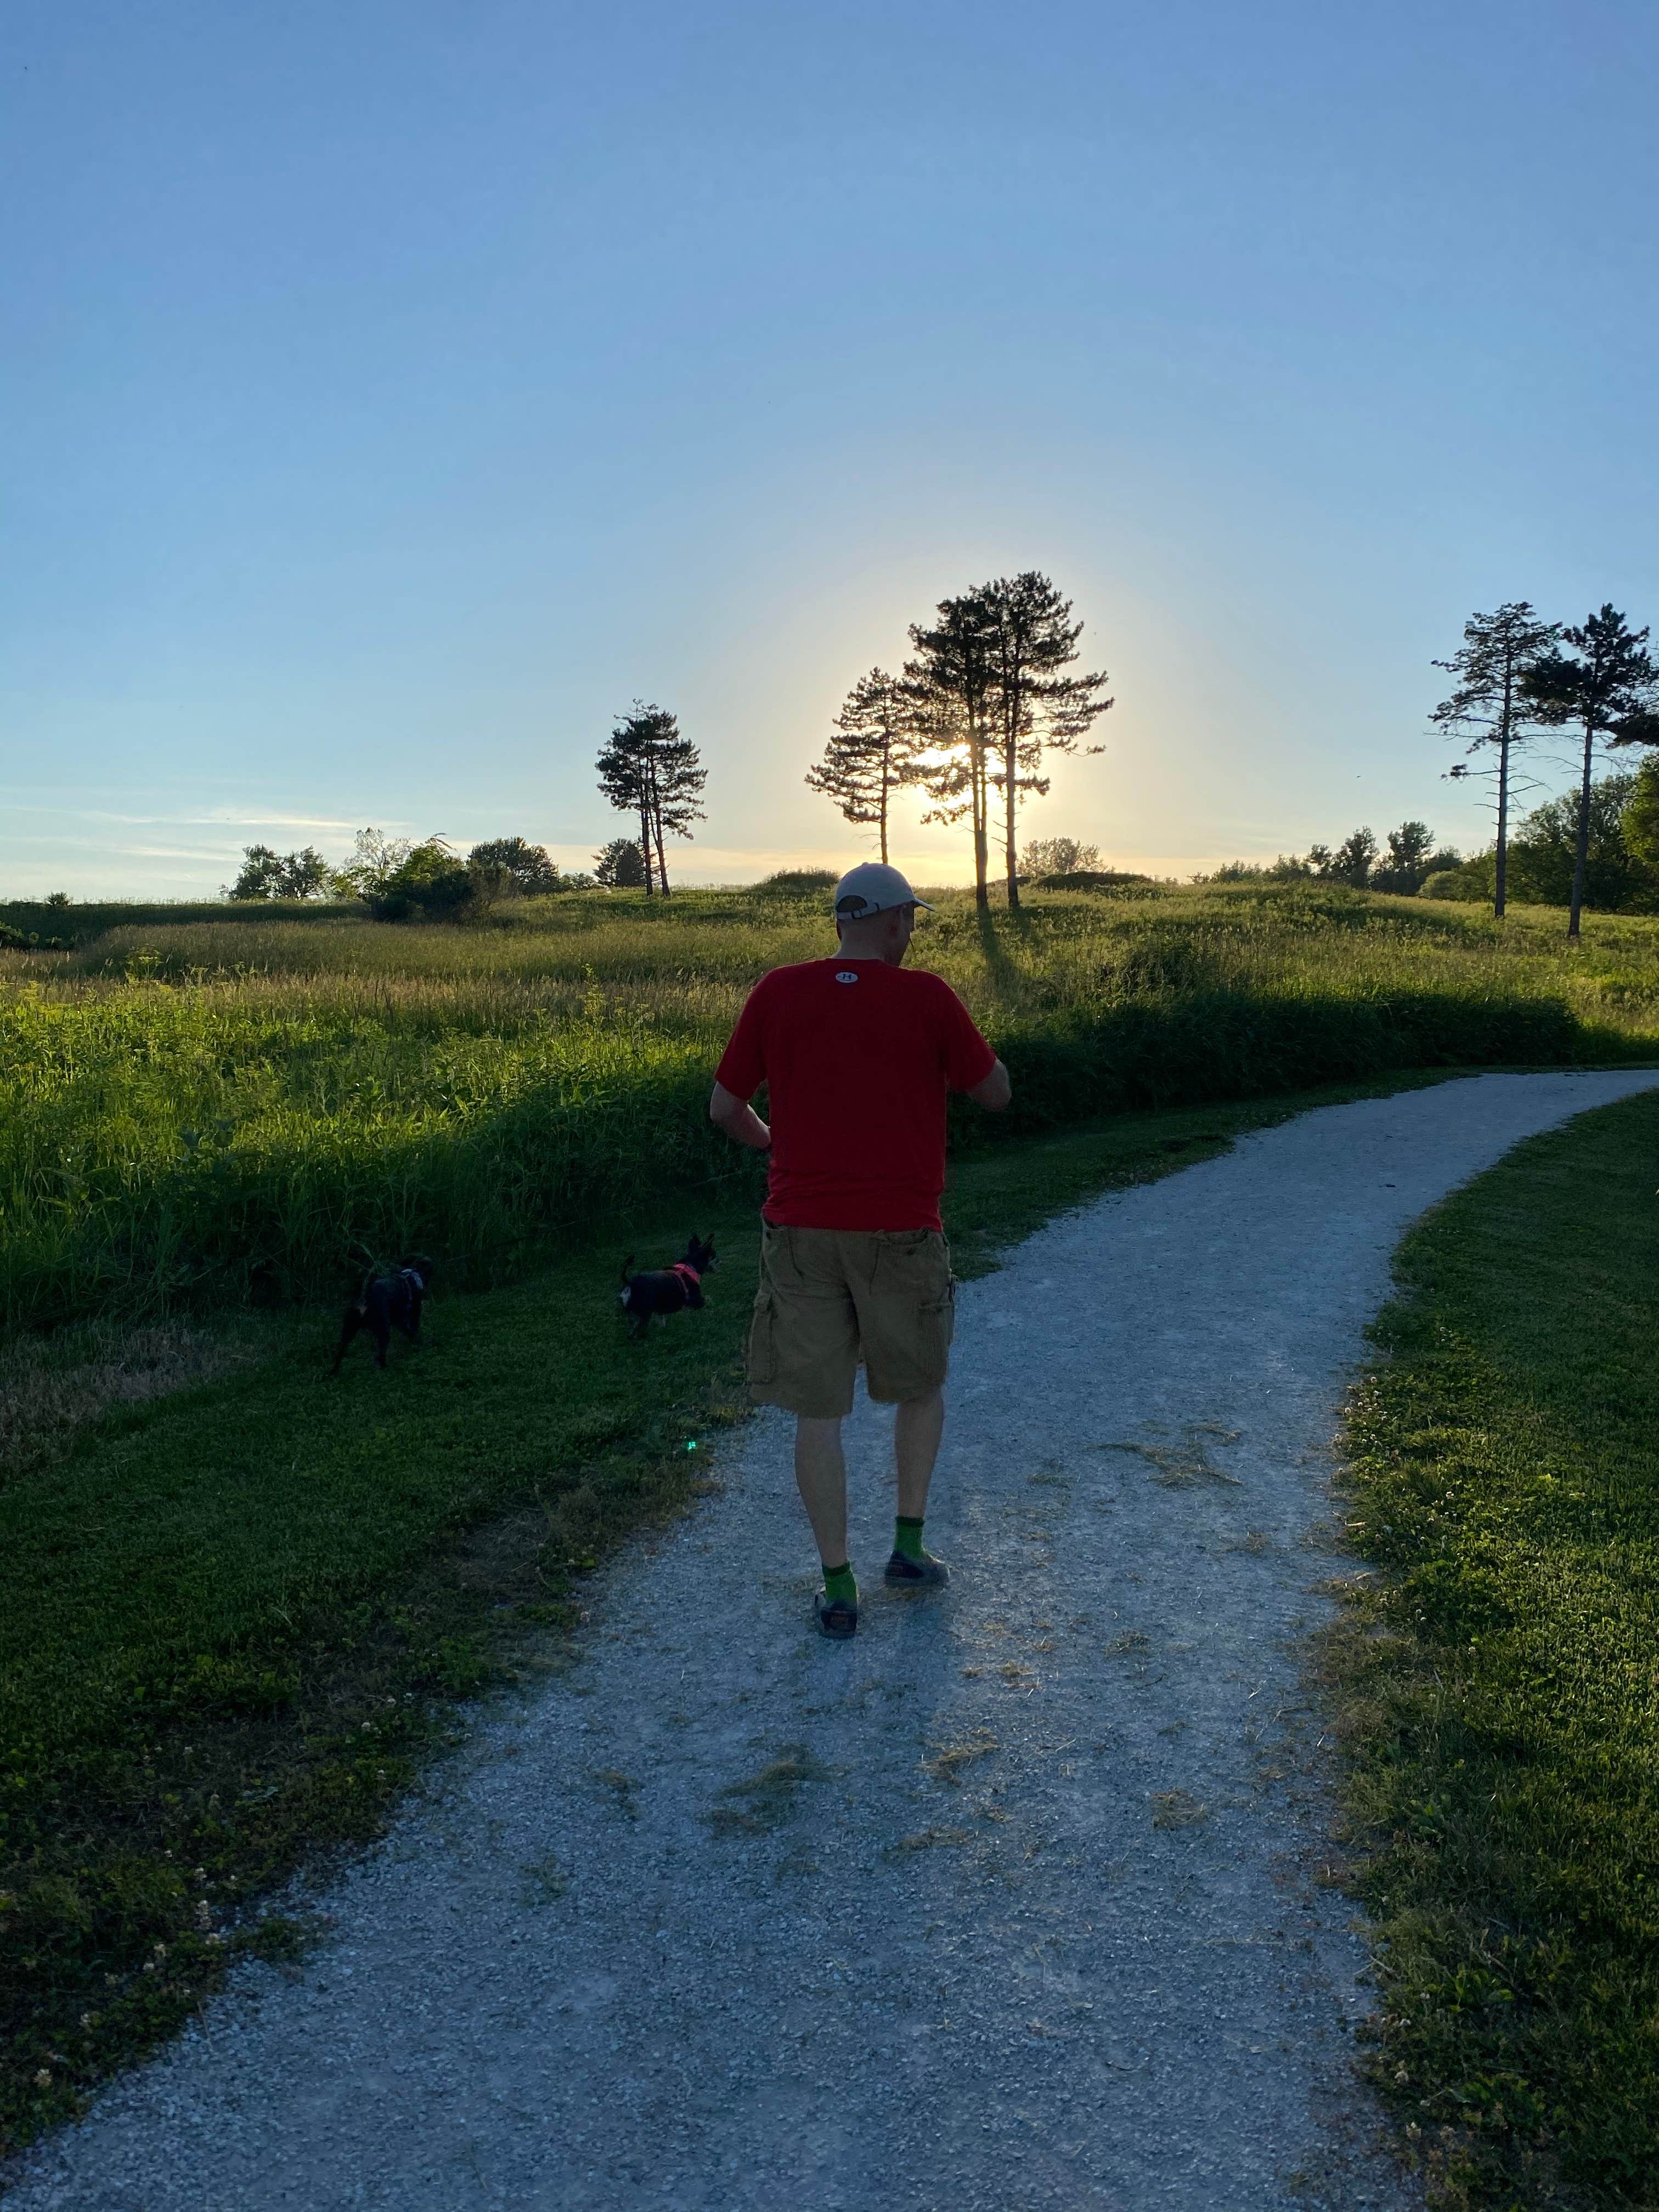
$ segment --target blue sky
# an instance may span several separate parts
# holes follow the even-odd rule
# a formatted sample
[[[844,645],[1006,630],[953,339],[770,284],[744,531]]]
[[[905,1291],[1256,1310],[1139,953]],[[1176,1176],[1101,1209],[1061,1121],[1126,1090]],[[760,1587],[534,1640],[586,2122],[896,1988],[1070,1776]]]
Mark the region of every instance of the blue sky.
[[[675,708],[709,767],[708,816],[681,868],[715,881],[862,854],[860,842],[800,781],[842,695],[944,592],[1038,566],[1068,591],[1116,690],[1103,758],[1065,763],[1027,827],[1096,839],[1113,860],[1176,872],[1420,816],[1465,846],[1483,831],[1425,719],[1468,611],[1519,596],[1566,620],[1610,597],[1639,623],[1659,617],[1654,386],[1659,350],[1653,244],[1659,15],[1634,6],[1505,4],[525,4],[525,0],[291,0],[281,9],[13,0],[0,31],[5,282],[0,288],[0,706],[5,740],[0,890],[185,896],[216,890],[251,838],[344,852],[354,825],[542,840],[572,864],[623,826],[593,789],[592,755],[635,696]],[[905,824],[897,855],[935,882],[967,872],[960,836]]]

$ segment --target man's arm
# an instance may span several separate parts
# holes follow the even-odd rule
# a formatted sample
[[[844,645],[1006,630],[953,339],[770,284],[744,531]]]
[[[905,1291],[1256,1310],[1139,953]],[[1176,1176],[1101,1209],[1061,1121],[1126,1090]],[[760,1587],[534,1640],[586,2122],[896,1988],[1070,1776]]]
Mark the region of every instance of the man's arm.
[[[708,1111],[710,1120],[734,1141],[759,1152],[769,1151],[772,1142],[771,1132],[746,1100],[739,1097],[716,1081],[713,1088]]]
[[[1006,1067],[1000,1058],[995,1060],[992,1070],[977,1084],[968,1090],[965,1095],[979,1105],[993,1112],[1005,1111],[1012,1101],[1012,1084]]]

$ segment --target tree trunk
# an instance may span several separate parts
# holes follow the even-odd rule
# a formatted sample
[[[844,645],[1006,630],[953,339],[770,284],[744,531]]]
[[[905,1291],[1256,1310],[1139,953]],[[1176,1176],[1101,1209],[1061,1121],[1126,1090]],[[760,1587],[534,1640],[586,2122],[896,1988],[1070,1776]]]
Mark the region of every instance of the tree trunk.
[[[888,823],[890,784],[890,759],[891,738],[890,732],[883,737],[879,822],[880,860],[884,866],[889,861]]]
[[[988,793],[986,750],[982,737],[976,734],[971,738],[970,771],[975,873],[975,904],[981,909],[988,908]]]
[[[1511,656],[1506,654],[1502,710],[1499,733],[1499,784],[1494,880],[1494,919],[1504,919],[1505,910],[1507,860],[1507,827],[1510,750],[1512,739],[1514,673]]]
[[[662,895],[665,896],[669,895],[669,885],[666,872],[663,836],[659,816],[656,823],[657,867],[659,889]]]
[[[651,824],[648,802],[642,799],[641,807],[641,837],[640,845],[645,874],[645,890],[647,896],[653,895],[654,889],[651,839]]]
[[[1577,945],[1580,939],[1580,922],[1586,877],[1595,726],[1594,721],[1587,717],[1576,845],[1575,866],[1571,890],[1568,930],[1568,944]]]
[[[1016,749],[1012,741],[1004,757],[1006,778],[1005,799],[1006,860],[1008,906],[1011,911],[1018,909],[1020,903],[1017,864],[1017,830]]]

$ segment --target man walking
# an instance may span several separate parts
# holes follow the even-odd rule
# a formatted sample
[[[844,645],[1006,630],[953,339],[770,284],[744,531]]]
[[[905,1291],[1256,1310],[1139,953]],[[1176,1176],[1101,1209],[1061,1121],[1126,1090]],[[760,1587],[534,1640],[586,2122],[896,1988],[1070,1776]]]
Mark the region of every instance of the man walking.
[[[846,1479],[840,1425],[852,1408],[855,1369],[863,1364],[871,1399],[895,1405],[897,1522],[884,1580],[897,1586],[939,1586],[949,1572],[921,1544],[927,1498],[942,1432],[954,1289],[938,1205],[945,1178],[945,1096],[954,1088],[994,1112],[1011,1103],[1010,1078],[956,994],[939,976],[902,968],[921,905],[896,868],[867,862],[847,873],[836,889],[836,956],[772,970],[753,989],[716,1073],[709,1117],[736,1141],[771,1154],[758,1292],[747,1348],[750,1397],[796,1414],[795,1473],[824,1570],[815,1613],[827,1636],[849,1638],[858,1626],[858,1589],[848,1553]],[[770,1127],[748,1103],[763,1081],[769,1086]]]

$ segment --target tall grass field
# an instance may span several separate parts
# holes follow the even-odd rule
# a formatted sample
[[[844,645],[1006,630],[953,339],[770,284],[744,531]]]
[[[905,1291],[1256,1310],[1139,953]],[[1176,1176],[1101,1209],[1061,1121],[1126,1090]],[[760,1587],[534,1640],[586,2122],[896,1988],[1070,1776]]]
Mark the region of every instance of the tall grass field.
[[[9,1325],[331,1295],[370,1262],[416,1249],[440,1257],[450,1285],[508,1280],[556,1235],[596,1228],[622,1203],[727,1187],[740,1166],[702,1115],[713,1064],[750,984],[769,966],[832,949],[826,918],[811,904],[749,893],[687,892],[665,901],[617,893],[525,902],[487,927],[380,924],[343,910],[154,909],[124,923],[116,910],[70,909],[73,950],[0,956],[0,1312]],[[995,1127],[964,1115],[958,1142],[997,1145],[1111,1112],[1256,1097],[1410,1067],[1614,1060],[1659,1051],[1659,923],[1604,919],[1577,955],[1565,950],[1558,917],[1534,909],[1498,929],[1469,908],[1307,887],[1215,886],[1125,897],[1051,894],[1015,916],[949,898],[926,924],[913,956],[958,988],[1014,1073],[1016,1110]],[[0,913],[33,927],[34,908]]]

